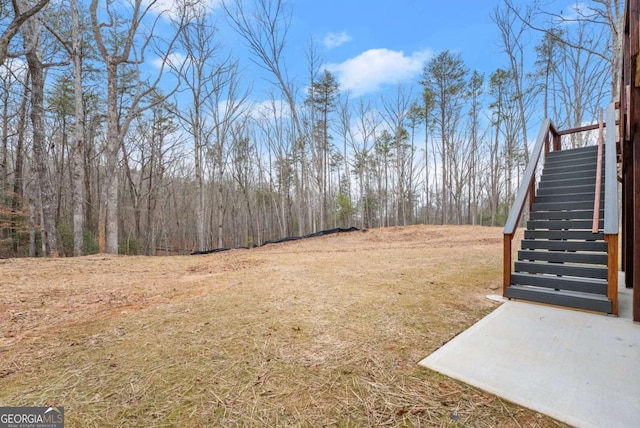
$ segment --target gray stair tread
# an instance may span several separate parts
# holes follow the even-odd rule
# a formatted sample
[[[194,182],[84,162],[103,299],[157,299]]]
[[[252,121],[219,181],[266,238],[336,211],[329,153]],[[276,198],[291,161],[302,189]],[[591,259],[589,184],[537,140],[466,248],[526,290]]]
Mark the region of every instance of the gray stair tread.
[[[595,186],[596,182],[596,177],[594,176],[592,177],[574,178],[551,180],[540,180],[538,184],[538,188],[566,187],[588,185]],[[604,180],[602,180],[602,184],[604,184]]]
[[[536,196],[535,201],[540,203],[559,202],[571,203],[576,202],[589,202],[593,203],[595,199],[595,195],[593,191],[588,193],[576,193],[561,195],[546,195]]]
[[[520,250],[518,253],[518,260],[525,261],[542,261],[551,262],[574,263],[601,265],[607,266],[608,260],[608,256],[606,253],[586,252],[562,251],[534,250]]]
[[[604,240],[604,234],[600,232],[595,234],[591,233],[591,231],[576,231],[570,230],[566,231],[562,230],[525,230],[525,239],[539,239],[562,240],[576,240],[599,241]]]
[[[553,151],[548,154],[549,157],[557,156],[572,155],[580,153],[597,152],[598,146],[596,145],[585,146],[576,148],[568,149],[563,150]]]
[[[579,160],[575,162],[569,162],[565,164],[557,164],[545,165],[544,170],[544,174],[555,174],[567,172],[575,172],[588,170],[593,171],[594,175],[598,164],[594,161]]]
[[[529,220],[527,223],[527,229],[534,230],[546,229],[547,230],[591,230],[593,227],[593,219],[586,219],[584,220]],[[598,228],[602,229],[604,225],[604,219],[600,218],[598,222]]]
[[[596,161],[591,163],[580,163],[576,165],[563,165],[559,164],[555,165],[545,165],[542,172],[542,176],[585,173],[584,176],[595,176],[597,171],[597,165]],[[567,168],[567,166],[579,166],[579,168]]]
[[[543,249],[552,250],[581,251],[602,252],[606,253],[608,246],[607,242],[601,241],[565,241],[543,240],[537,240],[525,239],[521,241],[521,247],[524,249]]]
[[[597,164],[597,156],[577,156],[573,157],[570,157],[546,159],[544,165],[550,168],[561,166],[567,166],[574,165],[578,164],[591,165]]]
[[[598,154],[597,145],[595,149],[587,150],[579,151],[581,150],[571,150],[565,151],[551,152],[546,156],[546,160],[555,161],[559,160],[566,159],[587,158],[596,159]],[[603,149],[602,155],[605,156],[605,152]]]
[[[605,267],[598,267],[587,265],[580,265],[540,262],[516,261],[515,264],[515,272],[522,273],[532,273],[551,274],[583,278],[607,279],[608,275],[608,269]]]
[[[558,277],[554,275],[547,275],[523,273],[513,273],[511,279],[511,285],[530,286],[534,286],[578,292],[582,292],[607,296],[607,281],[602,279],[584,278]]]
[[[544,196],[565,195],[569,195],[577,193],[595,195],[595,184],[588,184],[584,185],[565,186],[545,187],[539,187],[536,193],[537,197]],[[602,185],[599,193],[604,194]]]
[[[583,178],[590,178],[596,176],[596,172],[595,167],[592,169],[587,169],[575,171],[559,171],[561,170],[551,172],[547,171],[543,172],[543,173],[540,179],[543,181],[548,181],[561,180]]]
[[[527,229],[532,230],[546,229],[549,230],[591,230],[593,225],[593,219],[575,220],[544,220],[531,220],[527,222]],[[601,217],[599,220],[599,228],[603,228],[604,221]]]
[[[533,220],[587,220],[593,218],[593,209],[589,210],[577,210],[555,211],[538,211],[540,212],[532,211],[530,214],[530,219]],[[600,211],[600,218],[604,218],[604,211],[602,208]]]
[[[556,211],[589,210],[593,210],[594,206],[594,201],[587,201],[579,202],[573,201],[569,202],[565,201],[555,202],[540,202],[536,200],[533,205],[532,211],[536,212],[547,211]],[[603,209],[604,207],[604,202],[601,198],[600,208]]]

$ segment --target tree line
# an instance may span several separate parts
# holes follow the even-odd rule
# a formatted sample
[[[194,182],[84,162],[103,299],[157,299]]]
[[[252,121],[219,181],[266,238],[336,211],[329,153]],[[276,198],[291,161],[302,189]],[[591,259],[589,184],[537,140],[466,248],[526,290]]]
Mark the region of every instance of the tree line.
[[[536,3],[502,2],[490,14],[497,29],[505,65],[487,75],[466,66],[463,53],[443,50],[425,62],[420,78],[380,97],[353,97],[341,89],[338,77],[325,68],[313,42],[300,59],[285,56],[292,10],[287,0],[224,0],[216,13],[197,1],[178,1],[165,11],[159,1],[18,0],[0,9],[0,256],[75,256],[99,252],[133,254],[180,254],[220,247],[253,246],[265,241],[337,227],[370,228],[421,223],[501,225],[528,159],[529,126],[547,116],[562,128],[578,127],[597,118],[597,109],[617,96],[621,8],[617,0],[599,0],[576,5],[570,15],[551,14]],[[230,55],[219,34],[220,19],[230,26],[244,43],[251,59],[269,78],[270,100],[256,104],[251,82],[239,60]],[[309,70],[303,83],[289,77],[286,64],[303,61]],[[590,143],[580,133],[567,144],[576,147]]]

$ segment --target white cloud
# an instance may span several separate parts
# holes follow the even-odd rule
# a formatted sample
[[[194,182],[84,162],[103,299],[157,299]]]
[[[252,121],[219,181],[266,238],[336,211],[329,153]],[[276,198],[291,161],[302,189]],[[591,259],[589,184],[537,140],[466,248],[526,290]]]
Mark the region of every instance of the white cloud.
[[[423,68],[423,63],[432,56],[432,52],[427,50],[414,52],[409,57],[401,51],[396,51],[385,49],[370,49],[355,57],[338,64],[331,63],[326,65],[326,69],[336,74],[340,83],[341,90],[350,91],[352,95],[357,96],[377,91],[382,87],[388,85],[393,85],[409,81],[419,75]]]
[[[186,60],[186,56],[184,54],[175,52],[177,53],[172,53],[167,56],[166,61],[166,66],[170,65],[175,68],[180,68],[180,66],[184,64]],[[153,65],[158,68],[161,68],[165,59],[160,57],[155,58],[151,61]]]
[[[585,18],[585,17],[593,14],[593,10],[584,2],[578,2],[568,5],[566,9],[560,12],[560,15],[554,18],[554,23],[559,24],[571,24]]]
[[[7,58],[4,63],[0,68],[0,78],[7,79],[11,81],[19,80],[23,80],[28,71],[27,62],[21,58]],[[14,75],[9,79],[8,79],[10,74]]]
[[[288,103],[281,99],[276,100],[269,100],[258,102],[254,102],[250,108],[250,113],[251,117],[257,120],[272,120],[290,116],[290,109]]]
[[[337,33],[331,32],[326,35],[323,40],[323,44],[329,49],[331,49],[342,45],[352,40],[351,36],[347,33],[343,31],[344,32]]]

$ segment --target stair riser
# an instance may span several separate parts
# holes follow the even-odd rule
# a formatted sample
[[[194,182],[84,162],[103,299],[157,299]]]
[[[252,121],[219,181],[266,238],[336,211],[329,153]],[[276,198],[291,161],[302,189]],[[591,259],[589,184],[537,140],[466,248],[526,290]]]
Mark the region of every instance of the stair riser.
[[[543,173],[541,177],[541,181],[548,181],[570,179],[591,178],[595,178],[596,174],[595,166],[593,169],[589,169],[580,171],[568,171],[556,170],[551,172],[547,171]]]
[[[602,296],[606,296],[608,291],[606,281],[598,280],[583,280],[567,279],[559,277],[553,277],[540,275],[512,273],[511,285],[532,286],[543,287],[551,289],[557,289],[575,292],[580,292],[594,294]]]
[[[587,310],[607,313],[611,313],[611,302],[608,301],[592,300],[583,299],[579,297],[556,295],[527,290],[522,290],[512,287],[507,287],[507,297],[554,305],[570,307]]]
[[[588,146],[571,149],[568,149],[556,151],[551,151],[548,155],[548,157],[565,156],[569,156],[588,153],[596,154],[598,149],[598,145],[592,145]]]
[[[545,167],[561,167],[574,165],[579,164],[583,164],[595,165],[597,162],[597,157],[585,155],[586,156],[573,157],[569,156],[560,158],[547,158],[544,163]]]
[[[538,212],[530,212],[530,220],[587,220],[593,218],[593,211],[585,210],[579,211],[560,211]],[[600,210],[600,219],[604,218],[604,210]]]
[[[535,201],[539,203],[564,202],[594,202],[595,196],[593,193],[577,193],[573,194],[560,195],[546,196],[537,196]]]
[[[587,220],[531,220],[527,222],[527,229],[532,230],[591,230],[594,222]],[[599,222],[599,228],[601,229],[605,222],[601,219]]]
[[[579,178],[577,179],[557,180],[541,180],[538,184],[538,189],[547,188],[565,187],[580,186],[590,186],[594,187],[596,183],[596,177]],[[604,179],[601,183],[604,184]]]
[[[601,252],[607,253],[608,245],[605,241],[572,241],[532,240],[526,239],[521,241],[521,245],[522,249],[539,250],[566,251],[578,251]]]
[[[547,251],[537,251],[523,250],[518,252],[518,261],[537,261],[546,262],[569,263],[574,263],[606,266],[608,262],[608,257],[606,254],[590,253],[581,253],[558,251],[559,252]]]
[[[536,201],[533,205],[533,212],[558,211],[585,210],[593,209],[594,205],[594,201],[580,202],[562,202],[542,203],[536,200]],[[601,203],[600,208],[603,209],[604,207],[604,202],[601,198]]]
[[[598,150],[598,146],[590,146],[586,148],[573,149],[557,151],[553,151],[547,154],[546,158],[554,160],[559,159],[567,158],[590,157],[597,158]],[[606,154],[603,150],[603,156]]]
[[[550,187],[538,188],[536,193],[536,197],[545,196],[572,195],[570,194],[590,194],[595,195],[595,185],[578,185],[580,186],[557,187]],[[601,186],[601,195],[605,194],[602,190],[605,187]]]
[[[522,273],[532,273],[545,274],[562,275],[576,277],[603,279],[607,279],[608,272],[606,268],[587,267],[552,263],[520,262],[515,262],[515,271]]]
[[[589,171],[596,171],[596,164],[593,162],[586,162],[584,163],[569,163],[566,165],[554,165],[546,166],[545,164],[544,172],[548,174],[553,174],[574,172]]]
[[[598,241],[603,241],[604,237],[603,233],[598,233],[594,234],[589,231],[554,231],[532,230],[525,230],[525,239],[537,239],[560,240],[575,240]]]

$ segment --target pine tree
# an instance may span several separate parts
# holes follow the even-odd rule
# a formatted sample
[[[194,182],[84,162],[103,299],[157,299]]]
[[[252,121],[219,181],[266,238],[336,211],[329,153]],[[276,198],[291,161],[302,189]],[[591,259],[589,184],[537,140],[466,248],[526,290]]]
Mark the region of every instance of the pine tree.
[[[441,170],[442,174],[441,191],[442,204],[441,223],[444,224],[449,221],[448,212],[448,201],[450,194],[449,151],[453,149],[453,143],[461,113],[462,105],[465,98],[466,80],[468,70],[460,54],[451,53],[448,49],[433,57],[424,67],[421,84],[426,88],[431,88],[436,112],[434,116],[434,121],[438,127],[441,146]]]
[[[329,158],[331,153],[330,118],[330,114],[336,110],[339,91],[339,83],[333,74],[329,71],[325,69],[321,77],[318,81],[312,82],[308,90],[308,96],[306,101],[312,110],[317,113],[318,119],[314,121],[312,131],[314,146],[314,150],[316,154],[316,165],[318,177],[319,191],[321,197],[320,216],[320,229],[324,229],[325,215],[327,207],[327,203],[329,168]]]

